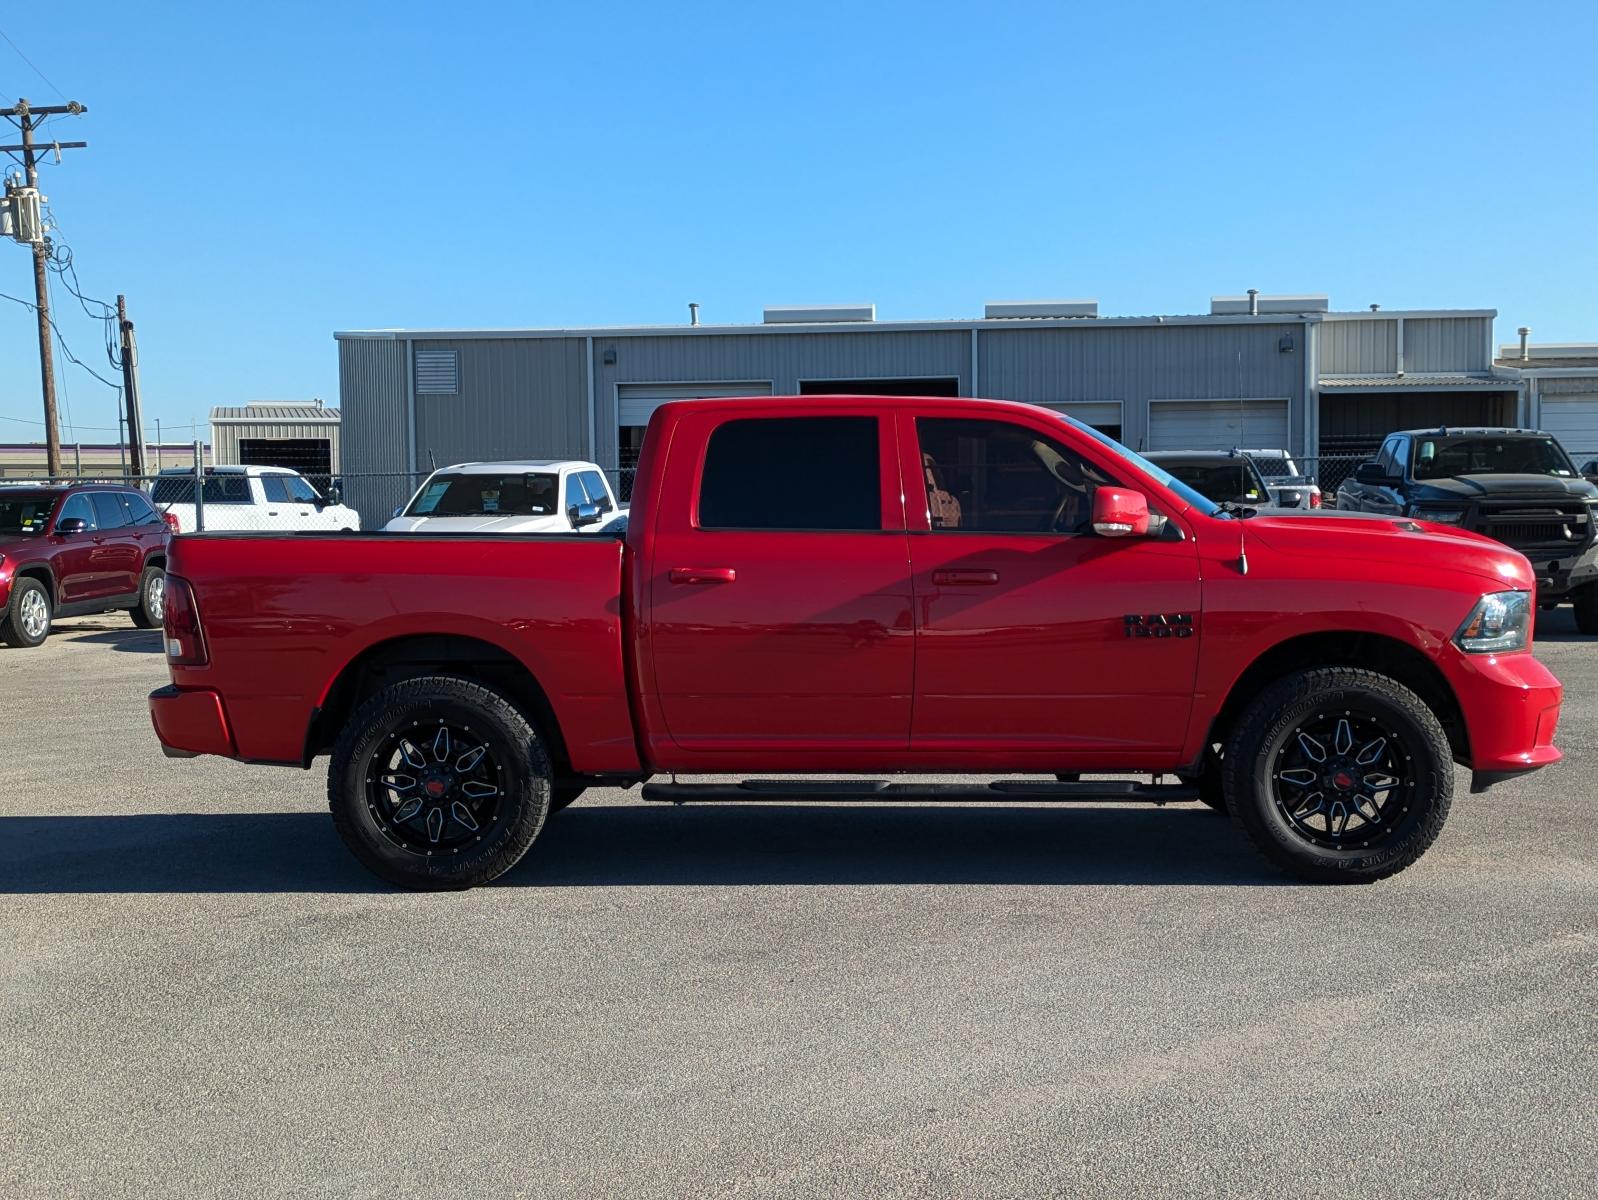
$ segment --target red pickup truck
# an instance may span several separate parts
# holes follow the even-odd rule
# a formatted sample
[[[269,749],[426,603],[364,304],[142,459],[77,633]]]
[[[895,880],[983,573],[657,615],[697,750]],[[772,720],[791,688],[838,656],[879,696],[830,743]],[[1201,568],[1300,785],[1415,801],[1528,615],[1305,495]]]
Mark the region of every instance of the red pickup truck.
[[[150,697],[155,728],[168,753],[307,767],[327,752],[333,824],[359,860],[405,887],[458,889],[494,879],[523,857],[547,818],[590,784],[644,784],[645,800],[1200,801],[1232,814],[1267,859],[1309,881],[1373,881],[1413,863],[1437,836],[1452,801],[1455,762],[1472,769],[1472,790],[1554,762],[1561,685],[1531,653],[1534,576],[1521,554],[1478,535],[1407,519],[1318,512],[1279,516],[1212,502],[1091,428],[1037,407],[983,400],[813,396],[680,402],[659,409],[646,434],[625,535],[215,535],[175,538],[170,553],[165,630],[172,683]],[[912,772],[985,776],[971,785],[893,782]],[[692,783],[679,775],[792,775],[793,779]]]

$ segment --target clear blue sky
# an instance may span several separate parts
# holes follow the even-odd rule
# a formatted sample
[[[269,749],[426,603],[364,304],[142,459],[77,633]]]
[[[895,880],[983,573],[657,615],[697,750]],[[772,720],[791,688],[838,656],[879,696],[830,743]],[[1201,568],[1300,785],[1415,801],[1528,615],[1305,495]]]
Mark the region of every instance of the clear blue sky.
[[[109,4],[91,1],[9,9],[0,26],[55,87],[0,40],[0,96],[90,106],[50,129],[91,144],[44,171],[44,186],[89,295],[127,294],[140,333],[147,414],[184,429],[218,403],[338,396],[334,329],[391,326],[519,326],[678,322],[695,299],[709,322],[758,320],[762,304],[876,301],[881,319],[978,315],[985,299],[1095,296],[1105,314],[1203,311],[1211,293],[1328,291],[1336,307],[1497,307],[1499,341],[1529,323],[1537,340],[1598,340],[1597,5],[1442,3],[1218,4],[672,3]],[[0,441],[40,438],[37,364],[31,313],[0,301]],[[70,365],[62,374],[76,423],[115,428],[114,393]],[[107,374],[99,327],[58,289],[59,323],[72,350]],[[27,251],[0,243],[0,293],[32,296]]]

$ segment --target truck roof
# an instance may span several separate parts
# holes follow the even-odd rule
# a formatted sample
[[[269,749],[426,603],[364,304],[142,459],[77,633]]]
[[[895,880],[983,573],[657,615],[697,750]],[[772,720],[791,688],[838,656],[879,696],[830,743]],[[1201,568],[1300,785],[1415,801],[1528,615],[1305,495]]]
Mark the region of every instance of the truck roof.
[[[508,470],[534,469],[547,471],[586,470],[602,471],[596,464],[583,460],[525,459],[469,462],[454,464],[438,468],[436,470],[472,474],[485,474],[502,473]]]

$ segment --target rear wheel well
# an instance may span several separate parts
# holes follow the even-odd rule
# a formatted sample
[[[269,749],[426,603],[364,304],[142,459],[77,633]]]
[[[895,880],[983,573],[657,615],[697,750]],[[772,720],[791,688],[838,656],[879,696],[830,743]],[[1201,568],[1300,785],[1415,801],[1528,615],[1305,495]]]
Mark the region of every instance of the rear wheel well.
[[[164,572],[166,563],[166,556],[163,554],[151,554],[145,561],[145,567],[160,567]]]
[[[1286,641],[1270,649],[1247,668],[1232,687],[1212,725],[1206,746],[1225,742],[1242,711],[1261,691],[1277,680],[1302,670],[1335,666],[1353,666],[1385,675],[1411,690],[1431,709],[1446,732],[1455,761],[1469,762],[1468,732],[1457,699],[1442,672],[1424,653],[1401,641],[1382,635],[1348,631],[1307,635]]]
[[[453,635],[418,635],[381,643],[361,653],[339,673],[321,707],[314,713],[306,734],[303,761],[307,768],[316,755],[330,752],[349,717],[373,694],[405,679],[434,674],[462,675],[503,693],[529,720],[543,738],[557,776],[570,774],[569,756],[546,693],[526,665],[505,650],[483,640]]]

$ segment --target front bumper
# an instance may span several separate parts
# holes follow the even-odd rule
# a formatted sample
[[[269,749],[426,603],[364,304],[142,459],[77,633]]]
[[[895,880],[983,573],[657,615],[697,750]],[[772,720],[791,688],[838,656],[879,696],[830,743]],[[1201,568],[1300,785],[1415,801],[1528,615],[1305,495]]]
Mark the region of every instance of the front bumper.
[[[1581,586],[1598,581],[1598,545],[1562,556],[1555,552],[1543,551],[1521,552],[1526,554],[1535,574],[1538,599],[1544,601],[1564,598]]]
[[[237,757],[236,751],[221,697],[210,689],[181,689],[174,685],[167,685],[149,694],[149,705],[153,726],[167,756],[181,758],[194,757],[202,754]]]
[[[1506,778],[1558,762],[1563,757],[1553,743],[1562,701],[1562,685],[1530,651],[1498,655],[1470,655],[1451,647],[1441,664],[1459,701],[1469,741],[1474,791]]]

